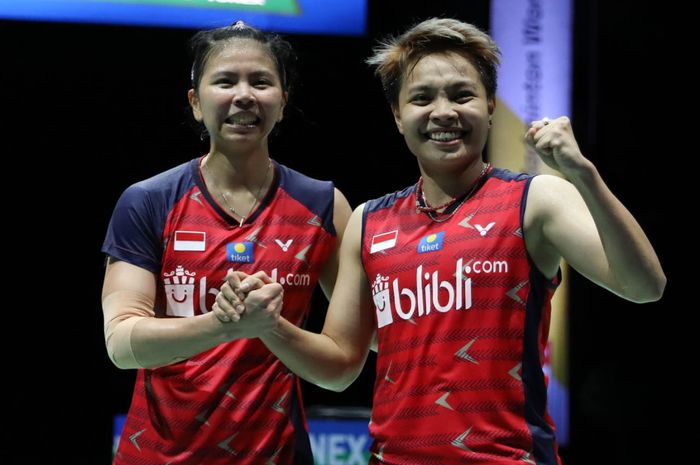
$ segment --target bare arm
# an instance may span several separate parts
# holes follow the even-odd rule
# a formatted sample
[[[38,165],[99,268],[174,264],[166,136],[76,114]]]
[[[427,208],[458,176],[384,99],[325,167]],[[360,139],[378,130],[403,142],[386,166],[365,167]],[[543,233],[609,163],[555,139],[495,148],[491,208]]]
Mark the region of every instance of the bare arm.
[[[324,293],[329,300],[336,282],[339,260],[339,251],[345,229],[352,211],[350,206],[347,200],[340,190],[335,189],[334,194],[334,205],[333,222],[337,237],[336,246],[326,262],[320,276],[319,282]]]
[[[316,334],[299,328],[282,318],[276,330],[261,336],[262,340],[273,353],[291,370],[308,381],[328,389],[339,391],[343,390],[355,380],[364,365],[374,332],[374,326],[371,311],[371,297],[361,260],[360,249],[362,205],[351,216],[341,246],[338,285],[334,288],[322,334]]]
[[[662,295],[666,279],[657,256],[645,233],[631,214],[608,188],[591,162],[582,156],[567,117],[561,117],[546,124],[542,121],[534,122],[526,137],[543,161],[566,176],[570,182],[554,176],[538,176],[532,181],[525,215],[526,245],[536,264],[545,275],[552,276],[562,257],[579,272],[601,286],[628,300],[641,303],[658,300]]]
[[[105,327],[105,340],[110,357],[118,368],[153,368],[179,362],[224,342],[243,337],[254,337],[256,328],[251,329],[250,325],[236,323],[222,324],[213,313],[185,318],[155,318],[154,306],[156,291],[156,277],[152,272],[126,262],[110,260],[106,271],[103,288],[102,299]],[[267,301],[261,305],[273,304],[275,289],[280,294],[277,298],[281,302],[281,290],[272,288],[267,290]]]
[[[326,263],[320,277],[320,285],[326,297],[330,300],[336,281],[338,271],[339,251],[347,224],[352,211],[348,202],[342,193],[336,188],[335,193],[334,220],[334,224],[337,235],[337,242],[336,247]],[[371,348],[375,353],[377,350],[377,340],[376,329],[372,339]]]

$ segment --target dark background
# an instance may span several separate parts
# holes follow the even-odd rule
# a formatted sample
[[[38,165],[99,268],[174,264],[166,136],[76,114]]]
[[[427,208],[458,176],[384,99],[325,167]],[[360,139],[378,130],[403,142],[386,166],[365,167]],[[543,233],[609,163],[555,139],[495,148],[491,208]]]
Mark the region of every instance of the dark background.
[[[12,284],[5,313],[3,388],[7,401],[3,442],[0,463],[108,464],[111,452],[112,416],[128,409],[134,373],[113,368],[105,353],[99,300],[104,262],[99,250],[114,203],[124,187],[206,152],[207,148],[186,124],[189,65],[185,46],[192,30],[17,22],[0,24],[1,74],[5,114],[1,141],[6,177],[4,199],[6,266]],[[584,152],[596,164],[609,186],[638,219],[654,244],[670,280],[661,302],[639,306],[619,299],[571,272],[571,445],[561,450],[565,465],[667,463],[689,446],[678,439],[683,429],[670,420],[688,409],[681,391],[693,366],[677,371],[673,367],[685,353],[679,336],[693,304],[680,303],[678,235],[684,227],[666,209],[677,200],[673,155],[677,138],[669,126],[681,108],[683,91],[671,73],[677,68],[668,52],[678,47],[673,17],[679,13],[668,3],[651,5],[628,0],[613,2],[576,0],[573,127]],[[454,16],[488,29],[489,1],[431,1],[420,7],[409,2],[369,0],[369,30],[365,37],[288,36],[299,54],[302,80],[271,150],[274,159],[314,177],[333,179],[353,205],[415,182],[418,170],[395,127],[376,78],[363,63],[377,39],[429,16]],[[306,404],[368,406],[372,385],[371,362],[362,377],[343,395],[305,385]],[[310,321],[313,329],[320,329],[322,312]]]

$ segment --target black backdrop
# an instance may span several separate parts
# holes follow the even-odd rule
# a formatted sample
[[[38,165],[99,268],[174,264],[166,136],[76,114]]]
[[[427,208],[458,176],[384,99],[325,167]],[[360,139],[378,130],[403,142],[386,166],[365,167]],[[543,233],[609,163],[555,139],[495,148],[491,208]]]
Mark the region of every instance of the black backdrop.
[[[11,439],[0,451],[1,463],[107,464],[110,456],[112,415],[127,410],[134,375],[112,367],[104,351],[99,297],[104,264],[99,250],[114,201],[126,186],[205,152],[207,148],[185,124],[189,67],[185,44],[191,30],[12,22],[0,24],[1,73],[6,102],[1,144],[5,162],[6,253],[12,286],[4,319],[6,367],[3,379],[9,410],[4,417]],[[565,464],[642,463],[671,454],[675,429],[666,416],[685,406],[681,398],[668,397],[667,386],[676,383],[669,367],[676,351],[674,309],[684,313],[677,292],[673,221],[664,211],[673,195],[670,163],[657,163],[671,152],[674,138],[657,123],[675,112],[670,79],[661,66],[671,40],[674,10],[630,1],[610,2],[576,1],[575,41],[574,126],[584,152],[596,163],[609,185],[636,216],[657,247],[670,280],[664,301],[642,306],[629,304],[571,273],[571,332],[572,444],[563,451]],[[417,20],[436,15],[456,16],[488,29],[488,1],[432,1],[422,6],[395,0],[369,2],[369,33],[363,37],[288,36],[300,56],[301,84],[271,149],[275,159],[312,176],[333,179],[353,205],[416,181],[417,169],[394,125],[375,78],[363,63],[376,39],[398,31]],[[305,384],[306,404],[368,406],[372,383],[371,362],[360,379],[341,396]],[[311,328],[320,329],[322,313],[310,321]]]

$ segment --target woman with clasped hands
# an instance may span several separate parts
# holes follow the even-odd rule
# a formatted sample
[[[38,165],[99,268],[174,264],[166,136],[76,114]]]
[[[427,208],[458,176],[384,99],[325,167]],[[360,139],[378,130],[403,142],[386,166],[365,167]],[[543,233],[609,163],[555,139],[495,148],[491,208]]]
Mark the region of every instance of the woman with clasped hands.
[[[109,256],[102,296],[107,349],[111,359],[119,368],[139,370],[134,392],[114,464],[274,464],[278,465],[313,464],[297,379],[258,338],[275,327],[280,313],[292,324],[301,325],[308,315],[312,293],[318,282],[329,295],[337,274],[337,247],[351,210],[346,199],[331,183],[312,179],[270,159],[268,136],[282,118],[292,87],[294,55],[288,42],[239,22],[233,26],[203,31],[193,37],[192,87],[188,95],[193,114],[211,144],[207,154],[129,187],[118,200],[102,251]],[[259,269],[280,282],[249,294],[243,319],[235,309],[224,323],[210,311],[220,300],[218,288],[231,268],[252,274]]]

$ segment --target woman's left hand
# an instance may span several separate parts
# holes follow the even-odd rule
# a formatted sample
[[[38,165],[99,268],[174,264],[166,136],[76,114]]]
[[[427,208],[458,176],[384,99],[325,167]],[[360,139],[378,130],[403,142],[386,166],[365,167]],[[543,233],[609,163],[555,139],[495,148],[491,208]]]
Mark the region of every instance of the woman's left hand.
[[[589,161],[583,156],[575,139],[569,118],[564,116],[551,120],[545,117],[541,120],[533,121],[525,136],[526,142],[531,146],[546,165],[560,172],[567,177],[574,175],[580,170],[585,168]]]

